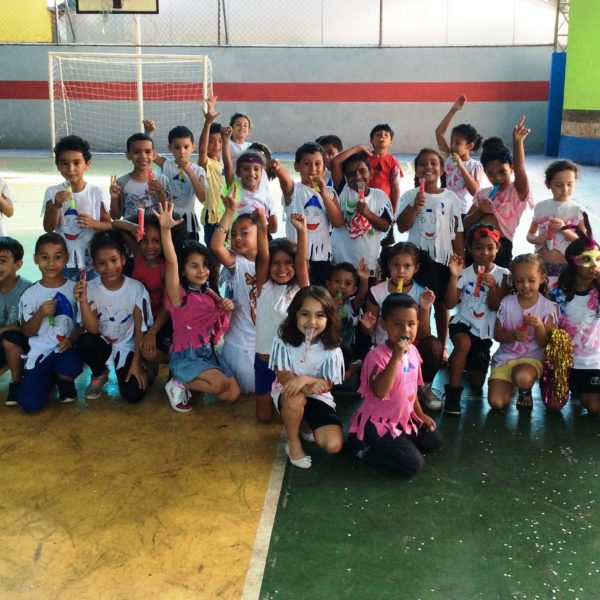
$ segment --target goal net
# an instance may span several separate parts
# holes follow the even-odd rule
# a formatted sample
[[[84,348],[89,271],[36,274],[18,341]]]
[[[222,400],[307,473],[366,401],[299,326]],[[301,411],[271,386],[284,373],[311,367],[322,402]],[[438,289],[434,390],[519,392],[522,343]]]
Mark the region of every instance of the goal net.
[[[74,134],[86,139],[95,151],[125,151],[126,139],[135,132],[143,131],[141,119],[150,118],[156,122],[155,145],[157,150],[162,151],[166,148],[168,131],[176,125],[185,125],[193,131],[196,139],[204,122],[202,112],[204,100],[212,95],[212,64],[207,56],[78,53],[57,53],[49,52],[49,82],[52,148],[60,137]]]

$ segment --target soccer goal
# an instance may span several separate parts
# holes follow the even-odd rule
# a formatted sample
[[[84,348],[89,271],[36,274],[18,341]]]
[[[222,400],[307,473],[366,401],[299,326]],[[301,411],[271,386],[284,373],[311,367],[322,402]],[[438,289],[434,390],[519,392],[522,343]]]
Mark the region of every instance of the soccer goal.
[[[87,140],[95,151],[124,152],[126,139],[135,132],[142,131],[142,118],[152,118],[156,124],[155,146],[159,151],[167,147],[167,132],[176,125],[187,125],[198,136],[203,123],[202,110],[206,99],[212,95],[212,65],[208,56],[176,55],[78,53],[61,53],[49,52],[49,82],[51,141],[53,147],[58,139],[66,135],[78,135]]]

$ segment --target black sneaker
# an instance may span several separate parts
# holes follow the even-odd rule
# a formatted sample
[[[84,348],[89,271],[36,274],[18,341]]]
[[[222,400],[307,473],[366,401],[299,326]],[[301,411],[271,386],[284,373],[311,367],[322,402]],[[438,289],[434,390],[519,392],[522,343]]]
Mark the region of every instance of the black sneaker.
[[[73,402],[77,400],[77,393],[74,381],[58,380],[57,385],[59,393],[59,398],[60,402],[64,403],[68,403]]]
[[[444,405],[443,412],[450,415],[459,416],[461,415],[461,408],[460,401],[463,388],[459,386],[460,387],[452,387],[448,385],[445,385],[445,400]]]
[[[10,382],[9,384],[7,396],[5,400],[5,406],[14,406],[18,404],[16,397],[16,392],[19,386],[20,386],[20,382]]]

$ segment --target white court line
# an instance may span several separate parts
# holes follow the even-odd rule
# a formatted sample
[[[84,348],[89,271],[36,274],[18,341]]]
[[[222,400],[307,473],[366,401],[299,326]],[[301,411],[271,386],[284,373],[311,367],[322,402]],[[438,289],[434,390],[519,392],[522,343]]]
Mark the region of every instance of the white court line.
[[[273,526],[276,514],[283,479],[287,462],[287,458],[284,451],[284,442],[286,438],[285,430],[282,430],[268,486],[252,552],[241,597],[242,600],[258,600],[261,588]]]

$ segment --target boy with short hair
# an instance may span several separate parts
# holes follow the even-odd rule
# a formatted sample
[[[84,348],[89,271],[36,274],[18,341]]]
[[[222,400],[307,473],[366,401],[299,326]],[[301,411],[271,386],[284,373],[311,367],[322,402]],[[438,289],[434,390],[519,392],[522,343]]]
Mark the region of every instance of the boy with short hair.
[[[13,216],[14,212],[14,208],[15,198],[4,179],[0,178],[0,236],[6,236],[5,217],[9,218]]]
[[[221,125],[215,122],[218,114],[215,110],[216,97],[209,97],[207,101],[207,110],[204,114],[204,125],[200,136],[198,164],[203,167],[206,173],[208,186],[206,196],[201,215],[201,219],[204,229],[204,239],[206,246],[210,248],[210,240],[225,210],[221,197],[224,180],[224,165],[222,161],[222,139],[221,135],[222,129]]]
[[[110,213],[113,219],[123,219],[133,222],[138,222],[138,209],[143,208],[145,215],[151,215],[153,210],[158,211],[158,207],[166,201],[169,191],[169,181],[163,174],[153,175],[152,166],[156,154],[152,138],[144,133],[136,133],[127,138],[126,149],[126,158],[132,162],[133,170],[129,173],[118,178],[114,175],[111,179],[110,194]]]
[[[5,404],[9,406],[17,404],[16,393],[21,380],[23,365],[22,355],[28,351],[29,347],[26,338],[22,332],[19,322],[19,300],[24,291],[32,285],[29,281],[19,276],[16,272],[22,267],[24,251],[23,247],[16,239],[9,237],[0,237],[0,368],[6,367],[12,372]]]
[[[74,380],[82,371],[82,365],[73,348],[75,342],[80,332],[77,322],[77,303],[73,294],[75,283],[64,276],[63,271],[68,259],[68,252],[65,240],[57,233],[46,233],[36,240],[34,259],[42,274],[41,279],[23,292],[19,304],[19,316],[22,327],[23,334],[29,338],[29,351],[26,356],[25,367],[21,384],[16,391],[17,402],[28,413],[38,412],[47,402],[52,385],[56,383],[58,388],[60,401],[64,403],[76,401],[77,395]]]
[[[73,281],[77,280],[81,269],[86,268],[88,279],[93,279],[96,275],[92,267],[89,252],[89,243],[95,230],[107,230],[111,228],[110,207],[106,194],[102,189],[86,182],[84,177],[91,164],[92,157],[89,143],[78,136],[70,135],[59,140],[54,149],[55,161],[58,170],[65,179],[64,183],[48,187],[45,192],[42,209],[44,230],[49,233],[56,232],[65,239],[68,252],[68,259],[64,276]]]
[[[168,188],[171,199],[175,206],[175,210],[186,223],[189,239],[199,242],[199,232],[200,228],[196,214],[195,199],[204,204],[206,195],[205,169],[189,160],[195,148],[193,132],[187,127],[180,125],[170,130],[168,134],[168,148],[174,158],[168,159],[155,152],[154,162],[161,167],[162,174],[167,177],[169,183]],[[151,136],[155,128],[154,121],[148,119],[143,122],[146,133]]]
[[[324,178],[327,183],[328,187],[334,187],[330,164],[332,159],[341,152],[343,151],[343,146],[342,141],[336,134],[327,134],[319,137],[314,141],[321,145],[324,151],[325,170],[324,174]]]

